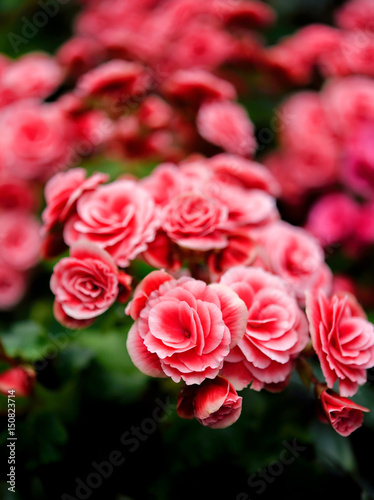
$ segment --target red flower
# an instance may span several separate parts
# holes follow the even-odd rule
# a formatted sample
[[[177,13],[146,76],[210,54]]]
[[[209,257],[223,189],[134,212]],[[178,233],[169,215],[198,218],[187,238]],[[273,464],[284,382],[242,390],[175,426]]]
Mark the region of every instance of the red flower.
[[[82,74],[86,71],[90,70],[98,64],[102,62],[105,57],[105,50],[100,43],[90,37],[74,36],[76,37],[71,38],[61,46],[57,52],[56,57],[61,66],[66,70],[69,76],[75,77]]]
[[[0,85],[0,107],[22,99],[33,98],[43,99],[55,91],[62,81],[63,77],[62,69],[56,61],[46,53],[33,52],[23,56],[17,60],[8,64],[2,73]]]
[[[312,343],[320,362],[323,373],[329,388],[333,388],[334,383],[339,380],[339,391],[342,396],[347,397],[352,396],[357,392],[359,385],[363,385],[367,379],[366,370],[374,366],[374,327],[366,318],[365,313],[351,294],[337,294],[328,299],[321,291],[318,294],[307,293],[306,312],[309,320]]]
[[[207,378],[212,379],[216,377],[230,349],[236,345],[243,335],[247,318],[247,312],[244,302],[228,287],[219,284],[207,285],[203,282],[187,277],[183,277],[177,280],[163,271],[156,271],[149,274],[138,286],[134,293],[134,297],[125,311],[136,321],[128,334],[127,345],[128,351],[135,365],[145,374],[156,377],[170,376],[176,383],[183,379],[188,385],[200,383]]]
[[[11,308],[17,304],[22,298],[26,290],[26,277],[25,273],[11,267],[6,263],[0,261],[0,310],[6,310]]]
[[[214,248],[221,248],[226,246],[227,242],[220,230],[227,220],[228,215],[228,211],[226,207],[215,200],[201,194],[192,192],[187,192],[173,198],[173,199],[164,212],[162,227],[168,236],[181,247],[205,251]]]
[[[347,398],[339,396],[337,393],[329,390],[325,390],[321,394],[320,398],[325,416],[336,432],[345,437],[348,436],[362,425],[363,419],[363,412],[368,412],[368,409],[357,404]]]
[[[22,271],[29,269],[35,265],[38,261],[41,244],[40,229],[40,223],[34,216],[26,212],[18,210],[12,210],[10,211],[5,211],[0,214],[0,259],[9,266]]]
[[[216,379],[204,381],[201,385],[187,386],[181,391],[178,397],[177,408],[177,412],[180,417],[190,419],[195,418],[203,425],[215,429],[222,429],[231,425],[237,421],[241,413],[242,399],[237,393],[231,383],[227,380],[221,377],[214,378]]]
[[[58,173],[48,181],[45,187],[45,197],[47,205],[42,214],[42,218],[44,223],[43,231],[48,232],[55,226],[59,224],[63,224],[74,211],[78,200],[84,192],[95,189],[100,184],[109,180],[109,175],[102,173],[97,173],[86,179],[86,171],[81,168],[75,168],[63,173]]]
[[[359,205],[350,197],[343,193],[330,193],[318,199],[309,211],[306,227],[320,242],[322,246],[327,246],[334,243],[342,243],[347,241],[354,233],[358,223],[359,211]]]
[[[27,212],[35,209],[37,204],[36,199],[36,194],[31,183],[26,182],[11,175],[0,178],[0,209],[22,210]]]
[[[202,137],[208,141],[222,148],[227,152],[241,155],[247,157],[251,157],[256,149],[256,141],[254,135],[254,127],[245,110],[239,104],[228,101],[214,101],[203,104],[200,108],[197,117],[197,128]]]
[[[188,69],[184,70],[179,70],[173,73],[164,83],[162,87],[162,92],[172,99],[189,105],[194,104],[200,104],[205,101],[209,100],[234,100],[236,97],[236,91],[234,86],[225,80],[218,78],[207,71],[199,69]]]
[[[279,215],[274,198],[268,193],[276,191],[277,185],[272,176],[259,164],[234,155],[222,154],[208,159],[190,159],[178,165],[164,163],[155,168],[151,175],[140,182],[161,209],[162,216],[160,229],[154,241],[150,243],[144,255],[150,264],[171,270],[177,268],[187,249],[201,254],[205,252],[203,257],[214,274],[219,274],[232,265],[247,264],[253,260],[255,247],[252,237],[252,233],[278,219]]]
[[[144,90],[144,85],[146,81],[144,68],[139,62],[130,62],[117,59],[113,59],[84,74],[78,82],[77,89],[80,95],[88,97],[109,97],[109,98],[125,100],[131,96],[134,92],[139,91],[139,87]]]
[[[85,239],[96,244],[111,254],[117,264],[121,267],[129,266],[130,261],[147,248],[147,243],[154,239],[156,230],[159,224],[158,215],[153,201],[142,187],[134,181],[121,179],[104,186],[99,186],[96,190],[84,193],[77,202],[76,213],[67,222],[64,229],[64,240],[69,246],[80,239]]]
[[[371,0],[352,0],[345,3],[336,13],[335,17],[337,26],[345,30],[356,30],[364,32],[371,26],[374,19],[374,6]]]
[[[10,389],[16,392],[12,397],[26,397],[30,395],[32,391],[36,376],[35,371],[29,367],[18,366],[9,369],[0,374],[0,393],[8,397]]]
[[[332,278],[326,265],[324,259],[324,253],[322,248],[318,241],[306,230],[283,221],[279,221],[267,226],[259,231],[257,240],[260,247],[259,254],[263,260],[257,264],[260,266],[284,279],[294,292],[300,303],[304,305],[305,299],[305,291],[314,290],[317,285],[329,294],[332,284]]]
[[[245,333],[243,337],[226,358],[223,369],[220,373],[231,381],[237,390],[241,390],[252,382],[251,388],[259,390],[271,384],[278,384],[287,380],[293,368],[293,361],[306,345],[309,338],[306,319],[295,298],[283,280],[259,268],[239,266],[228,270],[220,279],[220,283],[231,287],[246,304],[249,315]]]
[[[42,103],[32,100],[23,100],[6,107],[1,116],[0,124],[4,132],[0,138],[0,147],[4,166],[11,174],[26,179],[44,181],[60,170],[67,168],[71,164],[72,140],[69,122],[56,103]]]
[[[62,259],[56,264],[51,280],[51,289],[55,296],[55,315],[60,322],[70,328],[86,326],[111,306],[117,298],[119,293],[119,283],[129,285],[119,275],[118,268],[108,253],[90,242],[80,241],[71,247],[70,256]]]

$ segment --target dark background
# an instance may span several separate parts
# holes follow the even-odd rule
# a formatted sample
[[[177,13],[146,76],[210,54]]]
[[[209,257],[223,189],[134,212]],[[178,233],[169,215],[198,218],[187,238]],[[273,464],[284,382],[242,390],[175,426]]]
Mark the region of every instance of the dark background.
[[[13,313],[3,314],[1,320],[2,339],[8,351],[15,356],[26,353],[35,363],[37,382],[33,399],[17,400],[17,453],[16,474],[17,494],[9,493],[5,482],[0,483],[0,500],[52,500],[64,498],[86,498],[112,500],[195,499],[245,500],[283,498],[294,500],[342,498],[352,500],[374,499],[374,486],[372,452],[374,441],[374,415],[366,413],[364,426],[347,438],[343,438],[316,418],[316,404],[313,394],[295,378],[282,394],[259,393],[249,390],[242,391],[243,411],[239,421],[230,428],[219,431],[204,428],[196,422],[182,420],[176,416],[175,405],[178,387],[167,381],[151,380],[141,374],[124,355],[123,347],[128,326],[124,320],[122,305],[105,315],[91,328],[75,336],[57,324],[52,315],[52,298],[49,290],[50,264],[40,264],[30,288],[31,292]],[[344,2],[329,0],[275,0],[270,3],[279,13],[279,23],[265,34],[269,44],[305,25],[315,22],[332,23],[332,10]],[[43,50],[52,53],[71,36],[72,20],[80,7],[72,0],[26,44],[19,45],[20,54],[35,50]],[[30,18],[39,9],[37,1],[0,0],[0,51],[15,58],[8,33],[21,34],[25,18]],[[6,441],[6,399],[1,398],[0,450],[2,481],[8,471]],[[247,107],[257,127],[267,127],[275,102],[270,101],[258,109]],[[374,374],[369,372],[369,382],[354,399],[374,410]],[[109,477],[99,480],[91,475],[96,472],[93,461],[100,465],[116,453],[125,459],[123,465],[102,468]],[[161,402],[170,405],[158,413],[163,419],[156,425],[152,416]],[[77,489],[79,480],[86,485],[90,476],[96,487]],[[294,458],[288,448],[296,444],[297,448]],[[136,426],[140,429],[141,437],[133,438]],[[146,274],[147,269],[139,265],[137,272]],[[127,432],[127,441],[120,438]]]

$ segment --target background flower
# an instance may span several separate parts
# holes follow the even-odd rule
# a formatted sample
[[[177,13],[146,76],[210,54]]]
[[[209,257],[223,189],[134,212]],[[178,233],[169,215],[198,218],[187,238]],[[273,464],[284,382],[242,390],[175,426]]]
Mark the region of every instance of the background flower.
[[[330,426],[318,422],[323,410],[319,395],[327,386],[320,359],[305,329],[305,290],[317,300],[320,291],[342,312],[341,296],[348,292],[358,297],[352,324],[366,325],[356,340],[364,338],[374,316],[371,134],[373,127],[372,85],[373,15],[369,0],[270,1],[254,0],[96,0],[0,2],[0,8],[0,218],[3,224],[0,266],[0,379],[10,373],[31,374],[31,390],[16,398],[17,465],[16,498],[27,500],[88,496],[118,500],[122,498],[272,498],[276,495],[314,500],[328,483],[337,497],[371,498],[374,478],[365,453],[373,438],[373,415],[362,408],[374,409],[372,368],[365,369],[353,401],[342,403],[338,379],[332,385],[341,406],[329,406]],[[149,375],[136,368],[125,345],[140,323],[153,293],[171,283],[200,283],[196,288],[223,296],[220,280],[238,265],[267,278],[250,302],[251,315],[268,314],[261,327],[272,339],[262,338],[262,361],[271,363],[263,369],[248,364],[240,373],[242,383],[251,368],[252,382],[238,392],[220,375],[187,386],[180,375],[161,377],[161,360],[146,349],[141,336],[135,347]],[[51,275],[86,238],[99,248],[79,259],[88,278],[80,281],[78,300],[74,286],[69,289],[70,307],[98,315],[80,321],[65,314],[60,293],[72,268],[59,274],[58,301],[50,288]],[[3,442],[7,436],[7,396],[0,393],[0,419]],[[239,363],[239,342],[231,345],[222,367]],[[194,413],[193,399],[200,390],[197,419],[179,418]],[[180,218],[172,209],[181,198],[188,205]],[[352,379],[353,375],[334,352],[331,358]],[[0,477],[0,496],[7,496],[9,485]],[[335,322],[348,339],[346,319]],[[0,446],[0,458],[7,464],[7,446]],[[139,469],[148,471],[139,482]],[[230,317],[229,301],[224,316]],[[340,432],[355,431],[343,438]]]

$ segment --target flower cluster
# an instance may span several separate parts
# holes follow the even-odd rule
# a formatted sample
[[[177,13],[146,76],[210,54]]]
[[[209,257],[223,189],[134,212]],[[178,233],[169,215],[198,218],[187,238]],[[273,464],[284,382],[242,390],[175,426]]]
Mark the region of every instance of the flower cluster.
[[[374,49],[373,30],[374,9],[371,0],[350,0],[334,13],[334,27],[321,24],[311,24],[286,37],[266,51],[265,59],[269,70],[274,72],[286,82],[298,85],[304,85],[310,83],[317,71],[323,78],[342,77],[354,75],[374,76],[371,64]]]
[[[268,68],[271,75],[282,75],[284,88],[293,88],[293,93],[283,100],[277,112],[277,126],[279,147],[267,154],[262,160],[272,172],[282,187],[282,200],[293,213],[298,212],[297,223],[303,225],[314,234],[325,248],[340,248],[352,263],[370,254],[374,243],[373,217],[374,213],[374,200],[373,177],[374,161],[372,143],[374,128],[374,76],[371,63],[374,52],[374,41],[373,32],[374,12],[371,0],[351,0],[336,11],[333,26],[311,24],[267,49]],[[347,283],[347,289],[357,290],[367,306],[372,308],[373,298],[370,283],[359,284],[357,278],[354,283]],[[295,91],[297,85],[304,86],[317,79],[321,81],[321,85]]]
[[[82,328],[90,324],[117,301],[128,301],[126,312],[134,321],[127,338],[127,350],[136,367],[150,377],[168,377],[182,387],[178,402],[178,413],[185,418],[196,417],[202,424],[217,428],[228,426],[239,417],[242,398],[236,393],[249,386],[255,390],[282,391],[288,384],[292,373],[312,348],[318,357],[328,388],[332,389],[337,380],[341,397],[353,396],[366,380],[366,370],[374,365],[374,328],[352,295],[334,295],[332,272],[325,263],[323,250],[318,241],[306,230],[281,220],[273,194],[279,187],[267,170],[259,164],[228,154],[221,154],[208,158],[192,158],[177,165],[169,163],[159,165],[146,177],[139,180],[120,178],[110,182],[99,172],[87,178],[82,168],[58,174],[46,184],[47,205],[43,213],[45,235],[63,243],[57,250],[70,249],[70,254],[57,262],[51,280],[51,288],[55,296],[55,316],[62,324],[71,328]],[[132,291],[132,263],[137,258],[155,267]]]
[[[107,9],[107,0],[84,3],[75,24],[73,36],[60,46],[54,56],[38,50],[14,59],[0,54],[0,127],[5,131],[0,138],[0,187],[2,200],[1,213],[5,204],[31,214],[39,214],[41,192],[46,182],[56,174],[79,166],[82,161],[100,155],[129,162],[178,162],[196,151],[208,153],[225,151],[251,158],[256,148],[254,126],[244,108],[237,103],[238,89],[246,85],[244,78],[233,80],[226,66],[238,68],[248,65],[253,69],[261,67],[264,51],[260,31],[276,20],[271,8],[256,0],[229,3],[219,0],[213,2],[193,0],[165,2],[111,2],[111,8]],[[25,270],[37,261],[7,266],[7,257],[0,254],[0,310],[14,307],[26,292]],[[9,223],[32,254],[36,252],[36,226],[34,221],[29,222],[17,214],[9,214]],[[42,244],[42,255],[50,258],[60,245],[55,234]],[[25,194],[22,202],[8,200],[12,192],[16,198],[22,190]],[[2,242],[9,239],[5,228],[1,235]]]
[[[113,0],[109,10],[106,0],[100,0],[93,2],[85,2],[86,6],[76,21],[74,36],[60,49],[59,58],[68,69],[86,70],[94,64],[106,57],[114,58],[118,57],[144,62],[153,68],[162,67],[164,71],[173,72],[178,69],[200,68],[213,71],[227,63],[235,63],[260,64],[263,55],[261,40],[254,30],[268,26],[275,21],[275,14],[271,8],[258,0],[228,2],[224,0],[203,1],[195,0],[185,0],[124,2],[120,0]]]
[[[69,127],[60,109],[53,103],[47,104],[44,100],[59,87],[63,78],[63,71],[53,57],[43,53],[30,53],[14,61],[2,56],[0,62],[0,125],[3,131],[0,140],[0,212],[1,224],[0,239],[1,243],[0,258],[0,310],[10,309],[22,299],[26,291],[30,271],[40,259],[41,240],[40,223],[36,215],[39,209],[43,180],[51,176],[56,170],[69,166],[66,160],[69,131]]]
[[[178,388],[177,414],[212,428],[225,428],[239,419],[245,389],[283,392],[296,370],[306,385],[314,384],[320,415],[345,437],[361,425],[365,408],[350,400],[367,380],[367,370],[374,367],[374,330],[349,283],[339,281],[325,261],[325,247],[342,242],[351,250],[374,243],[374,159],[371,142],[374,125],[374,84],[368,61],[374,46],[370,37],[365,46],[356,47],[356,35],[366,30],[369,17],[374,18],[370,0],[352,0],[336,13],[336,27],[311,25],[267,49],[260,30],[276,21],[272,8],[257,0],[169,0],[110,1],[97,0],[83,4],[75,23],[73,36],[52,56],[35,52],[15,60],[0,58],[0,124],[5,132],[0,138],[0,309],[10,308],[19,301],[25,290],[24,277],[40,258],[56,260],[50,282],[56,319],[67,328],[87,328],[118,302],[132,322],[125,346],[134,365],[148,377],[169,378]],[[280,108],[279,148],[259,159],[256,126],[239,97],[251,98],[258,79],[270,89],[309,84],[316,73],[327,80],[321,90],[305,90],[292,94]],[[16,365],[0,375],[0,392],[19,381],[20,394],[28,394],[33,378],[25,367]],[[280,203],[302,211],[307,204],[306,216],[298,225],[284,217]],[[153,268],[141,281],[136,273],[136,261]],[[41,193],[45,193],[40,225],[35,215]],[[107,160],[121,165],[121,173],[106,172]],[[324,381],[316,379],[309,358],[320,366]]]

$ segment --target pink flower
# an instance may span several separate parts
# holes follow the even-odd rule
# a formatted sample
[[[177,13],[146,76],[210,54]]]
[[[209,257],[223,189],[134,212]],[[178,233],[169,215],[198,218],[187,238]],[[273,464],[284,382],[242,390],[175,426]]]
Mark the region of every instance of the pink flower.
[[[134,292],[134,297],[125,311],[136,321],[128,333],[127,348],[133,363],[145,374],[156,377],[170,376],[174,382],[179,382],[182,378],[188,385],[199,384],[207,378],[212,379],[216,377],[223,365],[224,359],[243,336],[247,319],[247,312],[244,302],[228,287],[218,284],[207,285],[201,281],[186,277],[176,279],[162,271],[154,271],[143,280]]]
[[[18,304],[25,294],[26,288],[26,277],[25,273],[17,270],[5,263],[0,261],[0,310],[8,310]]]
[[[180,417],[189,419],[196,418],[198,422],[205,426],[215,429],[222,429],[231,425],[237,421],[241,413],[242,399],[237,393],[231,383],[227,380],[219,376],[212,380],[205,380],[201,385],[185,386],[181,391],[178,397],[177,408],[177,412]]]
[[[141,104],[138,113],[138,117],[141,124],[151,129],[157,129],[161,128],[166,127],[170,124],[170,120],[172,119],[174,111],[172,107],[165,101],[156,95],[149,95]]]
[[[104,146],[111,137],[114,129],[114,123],[107,115],[106,110],[93,109],[86,106],[83,98],[72,93],[70,94],[65,94],[59,98],[58,105],[69,121],[72,135],[76,143],[75,149],[77,158],[88,156],[97,151],[100,147]]]
[[[249,313],[246,331],[243,337],[226,358],[221,374],[231,381],[236,389],[242,389],[252,382],[251,387],[256,390],[260,390],[268,385],[281,383],[287,380],[294,366],[293,361],[306,345],[309,339],[306,319],[295,298],[283,280],[259,268],[239,266],[228,270],[220,279],[220,283],[228,286],[237,293],[245,303]]]
[[[214,101],[203,104],[199,109],[197,117],[197,127],[200,134],[203,138],[228,152],[248,157],[252,156],[256,148],[256,141],[254,135],[254,127],[245,110],[239,104],[228,101]]]
[[[341,78],[337,78],[329,80],[321,92],[321,97],[330,128],[339,139],[344,141],[351,135],[352,131],[363,124],[374,122],[374,82],[372,78],[356,75]]]
[[[294,183],[298,185],[302,191],[328,185],[337,179],[337,164],[339,150],[328,120],[320,95],[316,92],[304,91],[295,94],[286,101],[279,112],[280,139],[288,161],[284,164],[285,176],[290,176]]]
[[[33,52],[23,56],[7,65],[1,76],[0,89],[0,107],[22,99],[31,98],[37,98],[42,99],[46,97],[56,90],[62,81],[63,77],[62,69],[56,61],[50,56],[43,53]]]
[[[11,394],[10,397],[28,397],[32,392],[34,384],[36,377],[35,371],[30,367],[19,366],[15,366],[5,371],[0,374],[0,393],[8,397],[10,391],[15,391],[15,393]]]
[[[144,89],[144,85],[146,81],[146,75],[143,67],[140,63],[125,61],[118,59],[112,59],[91,70],[83,75],[78,82],[77,86],[77,90],[82,96],[89,97],[109,97],[115,99],[120,99],[126,101],[132,94],[140,89]]]
[[[0,138],[0,148],[4,156],[3,160],[5,168],[14,175],[27,179],[44,181],[58,171],[64,169],[70,164],[71,158],[72,139],[70,135],[69,122],[56,104],[40,104],[36,101],[24,100],[7,107],[2,114],[0,124],[4,132]]]
[[[353,295],[355,295],[357,291],[357,287],[353,279],[347,275],[341,274],[336,274],[335,272],[333,279],[333,284],[332,293],[335,294],[343,292],[347,292]]]
[[[102,173],[97,173],[86,179],[86,171],[81,168],[75,168],[63,173],[58,173],[46,183],[45,190],[46,207],[42,213],[42,217],[44,224],[43,231],[47,232],[54,228],[57,224],[63,224],[74,211],[78,200],[84,192],[95,189],[99,185],[109,180],[109,175]]]
[[[329,26],[318,24],[311,24],[300,29],[293,35],[286,37],[277,44],[267,50],[267,65],[276,74],[280,74],[283,78],[296,84],[303,85],[307,83],[312,79],[316,66],[319,67],[321,59],[339,45],[341,37],[340,31]]]
[[[357,391],[359,386],[366,382],[366,369],[374,367],[374,327],[366,318],[365,313],[351,294],[337,294],[328,299],[323,292],[316,294],[307,293],[306,310],[310,326],[310,330],[313,346],[319,359],[328,387],[332,388],[336,381],[339,381],[339,393],[345,397],[353,396]]]
[[[109,308],[118,297],[120,280],[118,268],[108,253],[95,245],[86,241],[80,241],[70,248],[70,256],[62,259],[55,265],[50,284],[52,291],[55,295],[55,311],[56,317],[61,323],[70,328],[84,326],[90,323]]]
[[[267,191],[275,190],[277,185],[272,177],[262,166],[250,161],[231,155],[222,154],[208,159],[189,159],[179,165],[162,164],[155,168],[150,176],[141,180],[141,184],[160,207],[163,215],[159,232],[155,240],[151,242],[144,256],[151,265],[171,270],[179,267],[182,259],[190,254],[185,249],[197,251],[200,258],[206,260],[212,273],[219,274],[232,265],[248,264],[253,260],[255,253],[255,244],[252,237],[254,232],[278,219],[279,215],[274,198]]]
[[[283,278],[295,293],[301,304],[303,304],[305,297],[305,291],[314,289],[315,285],[321,280],[321,274],[325,274],[324,252],[321,246],[318,242],[309,232],[302,228],[294,226],[284,221],[278,221],[271,224],[258,232],[258,237],[257,241],[261,248],[259,251],[262,258],[262,264],[259,265],[269,271]],[[332,284],[327,281],[323,288],[328,292]]]
[[[278,151],[271,152],[264,158],[263,162],[270,170],[281,186],[281,196],[290,204],[296,205],[308,191],[331,185],[338,180],[338,162],[340,153],[339,144],[331,128],[321,95],[316,92],[304,91],[293,95],[284,102],[277,114],[277,125],[281,147]]]
[[[113,56],[143,61],[162,75],[183,68],[196,68],[208,70],[214,70],[226,62],[231,62],[237,46],[248,40],[252,50],[252,61],[259,51],[260,43],[253,32],[253,28],[265,26],[274,20],[273,10],[258,1],[239,1],[234,4],[219,0],[212,2],[193,0],[171,0],[167,2],[158,2],[140,1],[125,4],[120,0],[113,0],[108,10],[103,2],[90,2],[77,19],[76,32],[80,35],[94,38]],[[243,52],[237,55],[243,58]]]
[[[2,75],[5,69],[10,65],[11,61],[8,57],[2,54],[0,54],[0,75]]]
[[[199,163],[198,169],[191,172],[187,164],[188,171],[179,167],[172,163],[162,163],[155,168],[148,177],[140,180],[140,184],[152,197],[157,205],[164,207],[176,196],[188,191],[200,191],[203,180],[209,176],[206,170],[206,165]]]
[[[221,186],[217,183],[216,188],[217,190],[215,198],[223,204],[227,206],[228,212],[227,221],[222,223],[222,227],[230,234],[238,232],[247,232],[250,236],[254,230],[261,227],[267,227],[271,223],[279,219],[279,215],[274,198],[265,192],[257,189],[246,190],[231,186],[226,185]],[[207,191],[209,194],[209,186],[207,186]]]
[[[359,242],[364,245],[372,245],[374,242],[374,201],[369,201],[361,206],[359,212],[355,234]]]
[[[36,201],[37,196],[33,185],[16,177],[11,175],[0,178],[0,209],[4,210],[18,210],[31,211],[36,209],[37,202]]]
[[[180,30],[179,36],[174,42],[169,45],[169,58],[168,65],[172,70],[189,68],[194,67],[206,70],[212,70],[217,67],[230,57],[234,46],[233,39],[229,34],[213,24],[208,24],[202,20],[191,21]]]
[[[275,12],[267,5],[257,0],[243,1],[239,0],[235,2],[228,2],[225,0],[216,0],[212,5],[212,14],[217,13],[226,25],[234,26],[238,25],[246,27],[264,27],[272,24],[275,20]]]
[[[222,153],[212,157],[207,160],[207,166],[213,170],[213,180],[227,185],[240,187],[244,189],[256,189],[264,191],[273,196],[277,197],[280,193],[280,187],[275,178],[266,167],[259,163],[247,159],[240,156],[226,153]]]
[[[374,130],[374,121],[368,125],[356,126],[347,140],[345,146],[346,152],[342,162],[341,175],[343,181],[347,187],[359,195],[368,199],[372,199],[374,195],[374,152],[373,148]]]
[[[337,26],[345,30],[360,30],[365,33],[372,25],[374,21],[374,6],[371,0],[350,0],[343,5],[335,14],[335,18]]]
[[[303,171],[306,166],[308,170],[313,167],[315,159],[314,158],[312,164],[305,163],[305,160],[300,161],[300,155],[296,156],[290,147],[282,149],[275,150],[265,155],[262,159],[262,161],[276,181],[280,189],[279,198],[286,201],[287,204],[297,206],[302,203],[303,197],[307,188],[300,183],[301,176],[296,173],[300,170]],[[288,166],[296,161],[296,167],[291,169]]]
[[[161,269],[166,269],[172,272],[178,271],[182,266],[182,256],[179,251],[179,247],[171,241],[164,231],[160,230],[156,234],[155,239],[149,244],[147,249],[142,253],[142,257],[150,266]]]
[[[322,59],[323,72],[325,76],[330,78],[334,76],[344,76],[358,74],[374,77],[373,65],[374,55],[374,44],[372,38],[368,36],[363,35],[353,32],[347,32],[341,35],[341,42],[333,51],[325,53]]]
[[[315,140],[314,134],[318,134],[318,139],[323,138],[333,142],[333,137],[329,129],[329,123],[323,105],[320,94],[314,91],[302,91],[294,94],[285,101],[278,113],[279,126],[282,144],[297,149],[301,148],[302,150],[311,146]],[[310,140],[305,144],[300,141],[308,139]]]
[[[105,56],[105,49],[95,39],[87,37],[76,36],[76,37],[71,38],[61,46],[57,52],[56,57],[60,65],[67,71],[68,75],[75,77],[95,67],[102,62]]]
[[[162,228],[171,239],[181,247],[205,251],[214,248],[223,248],[227,243],[220,230],[226,221],[228,216],[228,211],[226,207],[215,200],[207,197],[199,193],[191,192],[187,192],[175,197],[174,197],[165,210],[163,219]]]
[[[209,159],[189,160],[179,165],[163,164],[156,167],[150,176],[141,181],[141,185],[147,190],[162,209],[162,218],[159,233],[154,241],[150,243],[144,255],[148,262],[161,268],[176,269],[184,258],[190,254],[185,249],[198,252],[199,257],[206,260],[213,274],[220,273],[233,264],[249,264],[254,258],[254,244],[251,233],[279,218],[274,198],[265,191],[257,188],[273,189],[272,177],[263,172],[261,166],[231,155],[220,155]]]
[[[215,76],[209,72],[199,69],[176,70],[163,84],[161,90],[169,98],[171,98],[179,103],[181,102],[190,106],[193,104],[200,104],[204,101],[211,100],[232,100],[236,99],[237,95],[235,88],[231,83]]]
[[[345,437],[348,436],[362,425],[363,421],[363,412],[369,412],[369,409],[359,405],[348,399],[340,396],[336,393],[330,390],[326,390],[321,393],[320,399],[325,416],[336,432]]]
[[[128,266],[130,261],[146,249],[148,243],[154,239],[157,228],[159,224],[158,215],[153,201],[145,190],[132,180],[118,180],[103,186],[99,186],[93,191],[83,193],[77,202],[76,212],[67,222],[64,229],[64,238],[67,245],[71,245],[82,238],[92,242],[109,252],[119,266],[124,267]]]
[[[355,231],[357,224],[359,212],[359,207],[355,201],[350,197],[343,193],[330,193],[318,199],[314,205],[310,209],[306,225],[306,229],[318,239],[323,247],[335,243],[342,243],[348,240],[352,236]]]
[[[235,266],[252,264],[256,257],[257,257],[258,247],[255,241],[249,235],[247,231],[239,231],[230,233],[227,237],[227,243],[226,247],[217,251],[212,251],[207,258],[207,265],[212,276],[219,277],[222,273]]]
[[[36,264],[39,258],[40,246],[41,246],[40,227],[39,221],[32,215],[22,211],[5,211],[0,214],[0,259],[9,266],[22,271],[30,268]]]

